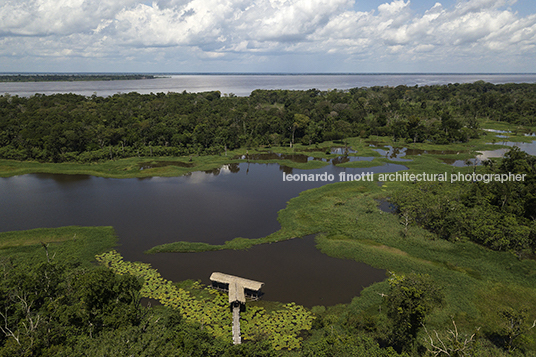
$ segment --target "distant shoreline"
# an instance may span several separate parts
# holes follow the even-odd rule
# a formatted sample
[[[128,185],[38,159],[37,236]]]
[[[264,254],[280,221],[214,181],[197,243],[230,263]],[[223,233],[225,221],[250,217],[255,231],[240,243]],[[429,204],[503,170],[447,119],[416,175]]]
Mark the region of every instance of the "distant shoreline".
[[[5,78],[28,77],[54,77],[63,76],[69,78],[104,78],[101,80],[109,80],[105,78],[128,79],[148,79],[178,75],[185,76],[189,75],[198,76],[208,75],[213,76],[311,76],[365,76],[392,75],[409,76],[416,75],[439,76],[449,75],[456,76],[479,75],[501,76],[502,75],[536,75],[536,72],[529,73],[517,72],[503,72],[499,73],[485,72],[391,72],[310,72],[305,73],[283,72],[0,72],[0,81]]]
[[[157,78],[153,75],[141,74],[66,74],[27,74],[17,73],[15,74],[4,74],[0,75],[0,82],[63,82],[86,81],[103,81],[126,80],[137,80],[152,79]]]

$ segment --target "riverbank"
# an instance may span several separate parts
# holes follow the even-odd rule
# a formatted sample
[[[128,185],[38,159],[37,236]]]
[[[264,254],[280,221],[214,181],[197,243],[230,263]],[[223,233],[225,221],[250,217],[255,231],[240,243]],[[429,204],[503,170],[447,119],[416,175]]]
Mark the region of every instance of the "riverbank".
[[[434,167],[424,167],[436,161],[428,159],[434,157],[438,162],[463,161],[473,158],[479,153],[510,147],[501,144],[504,140],[529,143],[533,141],[535,137],[525,136],[531,129],[523,128],[514,133],[508,134],[508,138],[497,138],[494,132],[484,132],[480,138],[471,140],[466,143],[439,145],[420,143],[416,144],[394,141],[389,137],[350,138],[343,141],[329,141],[314,145],[297,144],[293,147],[277,147],[245,148],[229,151],[221,155],[173,157],[137,157],[88,163],[67,162],[63,163],[44,163],[32,161],[0,160],[0,177],[8,177],[36,173],[82,175],[111,178],[181,177],[194,171],[216,172],[224,165],[238,164],[242,162],[263,163],[276,163],[290,169],[316,169],[332,164],[340,167],[355,168],[364,168],[378,166],[390,162],[394,163],[408,159],[414,161],[403,164],[417,170],[421,169],[434,170]],[[393,149],[405,148],[400,157],[393,155]],[[509,126],[499,125],[506,130]]]

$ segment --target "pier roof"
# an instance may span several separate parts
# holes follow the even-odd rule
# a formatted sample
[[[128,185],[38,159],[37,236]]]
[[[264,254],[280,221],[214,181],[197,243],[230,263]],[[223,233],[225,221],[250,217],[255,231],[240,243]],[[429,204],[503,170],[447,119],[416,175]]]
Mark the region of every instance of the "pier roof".
[[[221,283],[229,284],[229,303],[234,303],[232,302],[238,301],[242,303],[246,303],[244,289],[256,291],[260,290],[264,284],[263,282],[260,282],[231,275],[218,272],[213,272],[209,280]]]

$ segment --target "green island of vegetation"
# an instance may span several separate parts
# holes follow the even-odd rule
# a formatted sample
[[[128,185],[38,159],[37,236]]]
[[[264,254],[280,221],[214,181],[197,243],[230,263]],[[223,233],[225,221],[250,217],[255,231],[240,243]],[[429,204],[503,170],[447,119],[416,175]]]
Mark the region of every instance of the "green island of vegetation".
[[[153,75],[139,74],[10,74],[8,75],[4,74],[0,76],[0,82],[52,82],[65,81],[69,82],[74,81],[102,81],[125,80],[130,80],[151,79],[158,78]]]
[[[330,256],[358,261],[390,271],[389,278],[364,289],[351,303],[307,309],[297,305],[264,301],[252,302],[244,316],[244,344],[233,346],[229,335],[230,315],[224,296],[195,282],[169,282],[147,264],[126,262],[112,249],[116,239],[112,227],[71,227],[0,233],[0,256],[4,277],[0,282],[0,356],[176,355],[206,356],[536,356],[536,186],[536,158],[514,148],[501,159],[491,159],[481,166],[450,167],[444,160],[469,160],[481,151],[505,148],[489,129],[504,130],[509,141],[531,141],[536,107],[536,85],[523,84],[495,85],[479,82],[465,85],[355,89],[347,91],[254,91],[249,98],[221,97],[219,92],[141,95],[132,92],[106,98],[65,95],[0,98],[0,175],[4,177],[36,172],[83,174],[110,177],[178,176],[194,171],[218,172],[222,165],[232,166],[245,161],[274,162],[300,169],[323,167],[327,161],[294,162],[289,157],[300,153],[324,159],[335,159],[331,147],[352,148],[360,156],[374,156],[373,162],[338,162],[345,167],[370,167],[393,162],[374,151],[370,145],[415,148],[405,163],[409,173],[457,173],[502,174],[510,172],[527,174],[524,181],[492,182],[339,182],[301,193],[279,212],[280,230],[260,239],[236,238],[218,247],[203,243],[178,242],[150,249],[151,253],[175,251],[188,252],[223,249],[246,249],[254,245],[316,234],[317,248]],[[395,214],[378,209],[378,200],[388,200],[396,206]],[[141,297],[159,301],[162,306],[142,307]],[[263,161],[265,153],[281,154]]]

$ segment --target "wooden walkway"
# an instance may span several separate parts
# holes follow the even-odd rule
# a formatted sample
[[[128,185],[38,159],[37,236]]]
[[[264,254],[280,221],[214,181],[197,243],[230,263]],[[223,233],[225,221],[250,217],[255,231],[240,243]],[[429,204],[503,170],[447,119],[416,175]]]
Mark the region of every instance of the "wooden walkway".
[[[260,290],[264,283],[243,278],[218,272],[213,272],[210,278],[213,288],[227,290],[228,292],[229,303],[232,309],[232,332],[233,344],[241,344],[240,321],[240,312],[241,306],[245,308],[246,298],[246,290],[248,290],[248,294],[252,295],[256,298],[258,298]]]
[[[239,306],[233,306],[233,321],[232,328],[233,340],[233,344],[241,344],[240,323],[240,304],[236,304]]]

